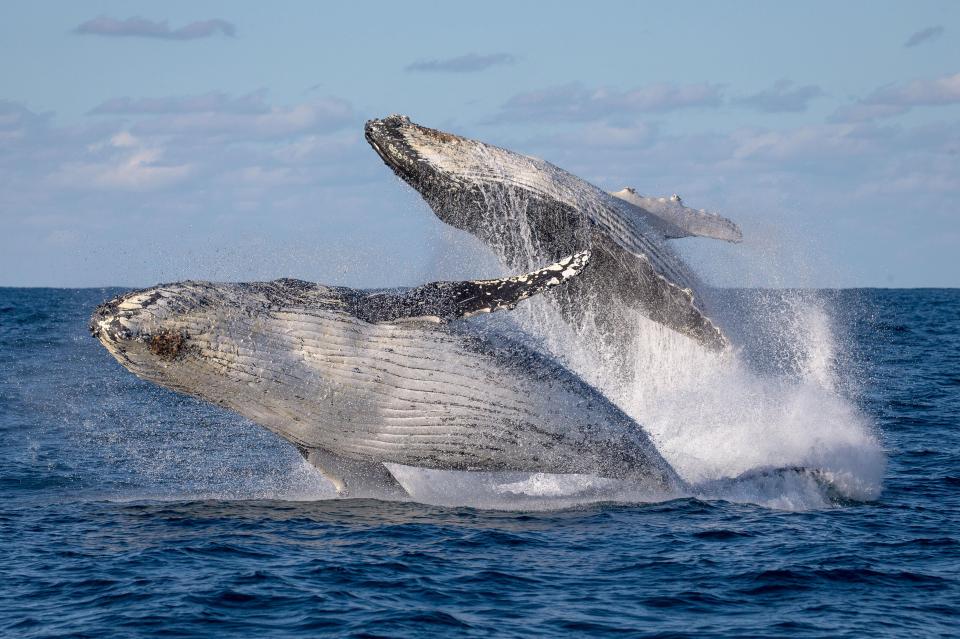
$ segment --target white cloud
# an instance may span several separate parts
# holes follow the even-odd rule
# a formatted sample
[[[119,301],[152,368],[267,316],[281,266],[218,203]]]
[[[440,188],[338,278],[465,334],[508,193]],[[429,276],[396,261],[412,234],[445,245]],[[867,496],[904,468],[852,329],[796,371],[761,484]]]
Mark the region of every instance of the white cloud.
[[[420,60],[404,67],[407,72],[454,73],[476,73],[497,66],[510,65],[515,64],[516,59],[513,55],[506,53],[496,53],[483,55],[475,53],[471,53],[461,56],[443,59]]]
[[[836,160],[871,152],[876,149],[877,141],[873,135],[864,135],[864,130],[853,125],[826,124],[822,125],[803,126],[784,130],[743,130],[733,133],[732,137],[737,143],[731,159],[738,160],[767,160],[784,161],[828,158]]]
[[[132,126],[137,133],[153,135],[193,134],[207,136],[230,136],[248,138],[281,138],[302,134],[338,130],[355,120],[351,106],[345,101],[334,98],[325,98],[305,103],[286,106],[272,106],[263,110],[179,111],[173,110],[155,117],[148,117],[139,120]]]
[[[780,80],[771,87],[757,93],[738,99],[738,103],[744,106],[768,113],[799,112],[806,111],[810,101],[824,95],[823,89],[816,85],[794,86],[792,82],[785,80]]]
[[[70,188],[142,191],[155,190],[175,185],[191,175],[193,168],[190,164],[164,164],[162,148],[150,146],[126,131],[120,131],[108,140],[88,146],[88,154],[93,158],[65,163],[50,179],[53,184]]]
[[[34,112],[23,105],[12,101],[0,100],[0,140],[13,145],[16,141],[25,139],[29,136],[36,135],[48,127],[52,114]]]
[[[912,34],[904,44],[904,47],[914,47],[924,43],[932,42],[942,36],[945,30],[943,26],[937,25],[938,26],[927,27]]]
[[[133,17],[121,20],[101,15],[77,26],[73,31],[78,34],[114,37],[136,37],[172,40],[189,40],[213,36],[219,33],[229,37],[235,35],[236,29],[233,24],[225,20],[216,18],[192,22],[176,29],[171,29],[166,21],[155,21],[139,17]]]
[[[935,78],[914,80],[906,83],[890,85],[877,90],[865,99],[866,104],[894,105],[911,107],[916,106],[927,106],[953,104],[960,103],[960,73]]]
[[[588,121],[629,116],[644,113],[660,113],[687,108],[720,106],[722,99],[721,86],[705,83],[682,85],[670,83],[658,83],[627,90],[608,87],[588,88],[578,83],[559,86],[515,95],[504,104],[495,119],[502,121],[550,118],[556,120]]]
[[[335,97],[288,105],[268,104],[262,91],[234,98],[220,93],[140,99],[125,98],[107,101],[86,124],[67,128],[55,126],[49,114],[39,114],[17,103],[0,103],[0,180],[11,186],[0,193],[0,206],[33,219],[50,215],[46,207],[63,198],[65,210],[82,208],[99,195],[125,201],[124,205],[95,206],[95,225],[124,211],[164,206],[169,211],[200,207],[234,209],[229,200],[239,187],[256,190],[244,193],[244,202],[260,201],[265,207],[279,198],[271,191],[286,186],[298,187],[283,197],[311,199],[313,192],[330,185],[348,187],[364,181],[380,166],[373,156],[367,164],[355,159],[368,154],[350,104]],[[151,199],[132,203],[122,194],[152,192]],[[220,191],[208,190],[216,182]]]
[[[93,114],[128,115],[187,113],[228,113],[251,114],[268,112],[270,108],[266,101],[266,91],[261,89],[235,98],[221,92],[211,92],[199,95],[181,96],[170,96],[150,98],[138,98],[122,97],[110,99],[97,106],[88,113]]]
[[[857,102],[849,105],[843,105],[835,110],[828,119],[830,122],[839,123],[856,123],[869,122],[876,119],[891,117],[905,113],[910,109],[905,106],[899,105],[877,104],[869,104],[862,102]]]
[[[299,163],[313,159],[324,158],[328,159],[347,152],[351,147],[363,146],[360,133],[353,131],[339,131],[331,133],[302,135],[291,141],[278,146],[273,153],[273,157],[285,163]]]
[[[149,106],[148,113],[99,114],[62,127],[53,118],[15,103],[0,103],[0,133],[14,140],[0,142],[0,204],[0,271],[4,283],[71,285],[141,284],[184,278],[257,279],[291,276],[356,285],[402,285],[416,282],[419,231],[433,220],[424,214],[410,219],[401,213],[414,204],[363,140],[361,123],[348,103],[332,98],[280,106],[263,99],[266,109],[235,109],[233,98],[211,102],[228,122],[201,126],[218,115],[186,106],[174,96]],[[62,250],[54,250],[51,238],[60,238]],[[131,112],[144,106],[131,101]],[[171,106],[163,113],[156,104]]]
[[[960,104],[960,73],[929,79],[920,79],[902,83],[888,85],[877,89],[866,97],[852,104],[840,107],[831,117],[831,121],[844,122],[860,122],[903,114],[916,107],[942,106]]]

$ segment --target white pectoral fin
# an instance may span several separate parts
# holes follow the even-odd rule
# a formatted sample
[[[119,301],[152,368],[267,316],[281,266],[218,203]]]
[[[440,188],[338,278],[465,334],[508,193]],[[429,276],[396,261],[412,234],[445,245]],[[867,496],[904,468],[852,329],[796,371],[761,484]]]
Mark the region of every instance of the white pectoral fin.
[[[582,272],[589,262],[590,251],[586,250],[566,257],[553,264],[526,274],[497,279],[453,282],[434,282],[397,294],[371,294],[364,300],[360,313],[361,318],[371,322],[429,321],[447,321],[466,318],[479,314],[513,308],[520,302],[551,287],[562,284]]]
[[[339,495],[343,496],[400,499],[407,497],[407,493],[380,461],[364,461],[346,458],[318,448],[297,447],[301,455],[323,475],[334,487]]]
[[[722,216],[702,209],[698,210],[685,206],[678,194],[670,197],[650,197],[642,196],[630,187],[611,193],[615,197],[630,204],[654,226],[662,229],[666,237],[671,239],[692,236],[712,238],[736,243],[743,240],[742,232],[736,223]]]
[[[491,280],[478,280],[454,283],[454,286],[460,289],[462,301],[459,305],[460,317],[468,317],[476,314],[514,308],[518,303],[549,288],[563,284],[583,271],[589,262],[590,251],[586,250],[563,258],[553,264],[526,274]]]

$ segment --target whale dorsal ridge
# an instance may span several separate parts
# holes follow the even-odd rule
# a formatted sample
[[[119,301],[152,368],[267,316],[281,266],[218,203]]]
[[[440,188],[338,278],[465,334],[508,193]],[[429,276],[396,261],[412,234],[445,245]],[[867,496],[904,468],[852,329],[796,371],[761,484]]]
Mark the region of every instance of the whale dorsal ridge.
[[[429,283],[401,293],[377,293],[369,294],[359,301],[357,314],[360,318],[372,323],[417,320],[440,322],[467,318],[478,314],[513,308],[520,302],[549,288],[563,283],[583,271],[589,261],[590,251],[586,250],[566,257],[553,264],[526,274],[497,279],[473,280],[455,282],[443,281]]]

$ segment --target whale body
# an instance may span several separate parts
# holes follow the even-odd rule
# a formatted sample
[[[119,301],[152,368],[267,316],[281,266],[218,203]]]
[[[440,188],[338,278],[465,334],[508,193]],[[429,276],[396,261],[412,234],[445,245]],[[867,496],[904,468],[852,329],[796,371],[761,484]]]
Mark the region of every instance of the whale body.
[[[707,313],[699,290],[702,285],[665,240],[696,235],[738,241],[742,237],[737,226],[725,218],[681,206],[679,199],[643,198],[630,188],[612,195],[547,162],[464,137],[418,125],[405,116],[395,115],[367,122],[364,134],[372,147],[398,176],[417,190],[441,220],[480,238],[511,271],[531,269],[531,259],[540,263],[568,253],[575,247],[589,246],[592,252],[590,272],[552,295],[566,321],[576,329],[588,311],[612,353],[629,351],[638,332],[635,311],[715,350],[724,350],[728,340]]]
[[[512,307],[530,296],[574,278],[586,265],[589,254],[585,251],[529,274],[504,279],[432,283],[408,291],[373,293],[288,279],[257,283],[180,282],[128,293],[98,307],[91,320],[91,331],[121,364],[144,380],[215,403],[244,416],[290,441],[343,493],[404,494],[383,463],[451,470],[581,473],[632,481],[669,491],[683,484],[638,424],[572,372],[522,344],[465,318]]]

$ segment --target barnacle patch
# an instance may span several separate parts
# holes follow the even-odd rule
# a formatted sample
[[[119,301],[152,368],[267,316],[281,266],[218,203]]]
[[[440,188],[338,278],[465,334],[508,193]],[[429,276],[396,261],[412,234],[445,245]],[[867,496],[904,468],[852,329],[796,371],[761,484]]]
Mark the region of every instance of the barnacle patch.
[[[174,359],[181,353],[187,340],[187,336],[182,333],[175,331],[162,331],[152,335],[149,340],[149,350],[154,354],[164,359]]]

